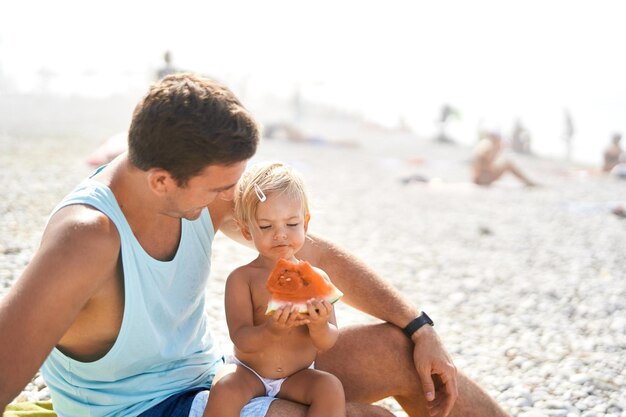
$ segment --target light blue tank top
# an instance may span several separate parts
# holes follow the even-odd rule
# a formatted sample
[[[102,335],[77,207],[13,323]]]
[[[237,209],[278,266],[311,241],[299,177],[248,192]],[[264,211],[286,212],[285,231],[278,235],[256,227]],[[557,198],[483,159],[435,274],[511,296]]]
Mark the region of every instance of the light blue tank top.
[[[221,352],[213,342],[205,309],[205,291],[210,269],[211,248],[214,232],[209,212],[206,208],[197,221],[182,220],[181,242],[173,260],[167,262],[156,260],[147,254],[136,239],[111,190],[107,186],[88,178],[83,182],[56,207],[53,213],[68,205],[81,204],[92,206],[105,214],[113,221],[120,235],[125,294],[124,313],[121,328],[116,341],[108,353],[99,360],[87,363],[71,359],[55,348],[42,366],[42,374],[49,387],[55,410],[60,417],[79,416],[134,416],[161,402],[172,394],[192,387],[209,386],[221,360]]]

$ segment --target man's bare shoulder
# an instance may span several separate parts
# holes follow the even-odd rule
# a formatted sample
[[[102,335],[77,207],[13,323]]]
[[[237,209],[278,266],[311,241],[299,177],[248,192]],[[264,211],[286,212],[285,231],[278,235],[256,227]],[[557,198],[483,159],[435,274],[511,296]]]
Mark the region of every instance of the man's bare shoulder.
[[[207,206],[216,231],[223,229],[224,224],[229,224],[233,216],[234,210],[234,205],[233,201],[225,200],[217,198]]]
[[[104,249],[108,246],[119,249],[120,240],[118,232],[112,220],[106,215],[100,211],[90,206],[77,204],[64,207],[52,216],[48,224],[44,233],[44,239],[49,238],[61,239],[66,240],[70,237],[73,242],[85,244],[92,242],[105,245]]]
[[[53,215],[45,229],[37,256],[46,260],[51,257],[61,257],[62,264],[58,266],[62,269],[69,268],[87,273],[95,266],[96,270],[113,265],[117,262],[120,248],[120,238],[117,229],[110,218],[103,213],[92,207],[84,205],[72,205],[63,208]],[[80,267],[87,267],[83,271]]]
[[[234,205],[232,201],[228,201],[217,199],[215,201],[208,205],[208,208],[215,231],[221,231],[224,235],[237,242],[249,248],[253,248],[251,241],[246,240],[233,216],[234,212]]]

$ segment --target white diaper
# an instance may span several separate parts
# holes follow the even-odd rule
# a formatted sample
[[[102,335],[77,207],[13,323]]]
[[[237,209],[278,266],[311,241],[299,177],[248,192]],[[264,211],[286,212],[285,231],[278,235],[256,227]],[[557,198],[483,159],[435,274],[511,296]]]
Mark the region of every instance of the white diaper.
[[[266,396],[274,398],[278,394],[282,385],[286,378],[273,379],[269,378],[265,378],[261,376],[253,369],[239,360],[239,359],[231,355],[226,358],[226,364],[236,364],[244,367],[248,369],[256,375],[260,379],[264,386],[266,391]]]

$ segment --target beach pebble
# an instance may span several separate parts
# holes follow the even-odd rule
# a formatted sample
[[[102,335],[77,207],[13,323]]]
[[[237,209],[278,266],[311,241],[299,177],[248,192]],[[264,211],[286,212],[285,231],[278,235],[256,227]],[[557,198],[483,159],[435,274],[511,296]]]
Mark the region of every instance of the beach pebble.
[[[528,410],[530,411],[525,411],[518,414],[518,417],[548,417],[550,416],[546,413],[542,411],[538,410]]]

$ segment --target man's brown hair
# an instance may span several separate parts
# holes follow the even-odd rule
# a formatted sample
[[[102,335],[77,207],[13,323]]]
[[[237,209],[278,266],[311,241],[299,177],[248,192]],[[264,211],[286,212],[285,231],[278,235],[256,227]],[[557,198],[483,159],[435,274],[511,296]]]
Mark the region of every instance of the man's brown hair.
[[[198,174],[209,165],[228,165],[248,159],[255,154],[259,138],[259,128],[256,122],[231,91],[213,80],[189,73],[168,75],[151,86],[149,91],[136,106],[129,131],[129,158],[133,165],[140,169],[162,168],[168,171],[176,180],[180,186],[184,186],[190,178]]]

